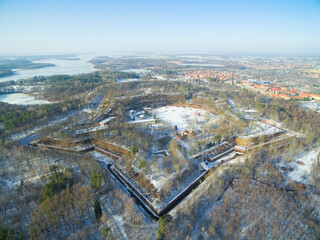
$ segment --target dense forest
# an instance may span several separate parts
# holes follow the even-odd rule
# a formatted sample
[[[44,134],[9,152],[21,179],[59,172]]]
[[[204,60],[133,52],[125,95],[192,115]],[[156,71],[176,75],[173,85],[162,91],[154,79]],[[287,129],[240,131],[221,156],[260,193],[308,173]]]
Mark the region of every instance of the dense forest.
[[[154,238],[156,232],[152,230],[155,226],[151,227],[139,210],[135,206],[134,200],[120,190],[115,180],[89,155],[68,154],[63,152],[39,151],[25,147],[10,146],[12,148],[1,148],[0,157],[0,164],[1,168],[0,175],[0,191],[1,195],[0,202],[0,239],[121,239],[125,236],[131,239],[147,239]],[[17,186],[9,189],[3,179],[13,183],[18,181]],[[116,215],[123,217],[123,229],[119,230],[119,220]]]
[[[78,99],[71,100],[67,100],[60,103],[49,104],[30,106],[24,106],[12,105],[5,103],[0,103],[0,123],[3,127],[0,131],[1,134],[7,134],[23,130],[48,121],[53,119],[57,116],[64,114],[71,110],[78,109],[81,105],[81,101]]]
[[[120,72],[96,72],[88,74],[82,74],[73,76],[63,75],[56,75],[40,79],[42,83],[43,84],[50,86],[44,90],[45,97],[54,101],[58,101],[67,99],[74,98],[84,93],[88,93],[92,91],[99,86],[101,86],[110,83],[115,83],[117,79],[126,78],[138,78],[138,76],[132,73]],[[32,81],[38,81],[39,79],[35,79]]]
[[[276,99],[246,91],[235,93],[230,93],[226,92],[226,96],[235,99],[241,106],[245,108],[249,106],[256,107],[262,116],[284,124],[288,128],[298,132],[304,133],[306,137],[305,141],[309,143],[314,143],[320,141],[320,119],[319,114],[313,111],[300,107],[299,103],[295,101],[289,101],[282,99]]]

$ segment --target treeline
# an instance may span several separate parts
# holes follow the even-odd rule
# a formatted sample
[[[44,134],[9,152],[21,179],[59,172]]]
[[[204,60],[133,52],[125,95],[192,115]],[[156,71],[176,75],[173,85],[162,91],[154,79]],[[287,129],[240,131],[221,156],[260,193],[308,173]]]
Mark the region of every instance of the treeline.
[[[1,82],[0,84],[0,88],[6,88],[11,86],[18,85],[19,81],[15,81],[11,80],[12,81]]]
[[[151,58],[145,59],[135,58],[135,57],[123,59],[124,58],[115,58],[103,57],[99,57],[97,58],[96,58],[91,61],[95,66],[95,68],[103,70],[109,70],[107,71],[113,70],[134,69],[144,69],[152,67],[159,67],[163,68],[167,66],[169,63],[164,61],[160,59],[149,59]],[[109,62],[106,65],[105,62]]]
[[[287,127],[291,129],[305,134],[308,141],[314,143],[320,140],[320,117],[318,113],[308,110],[301,108],[298,103],[290,101],[280,100],[276,100],[269,103],[262,104],[259,108],[262,115],[267,117],[276,121],[283,122]]]
[[[42,76],[36,76],[28,79],[16,81],[17,82],[9,81],[11,82],[0,83],[0,87],[8,87],[16,85],[32,85],[41,84],[46,87],[43,92],[46,98],[51,100],[58,101],[76,98],[81,94],[89,92],[93,90],[97,87],[103,85],[116,83],[116,79],[121,79],[134,78],[138,79],[140,77],[134,73],[131,73],[119,71],[108,71],[104,72],[95,72],[86,74],[70,75],[64,75]]]
[[[193,92],[205,90],[206,89],[198,86],[194,86],[189,83],[177,81],[163,81],[155,80],[151,81],[141,81],[127,82],[119,84],[110,84],[106,85],[106,90],[107,94],[110,98],[117,97],[121,97],[137,95],[145,94],[146,89],[150,90],[154,93],[164,93],[179,94],[183,94],[187,98],[191,97]]]
[[[35,118],[35,113],[32,111],[24,110],[20,112],[7,112],[6,114],[2,114],[1,116],[1,120],[3,123],[4,129],[12,129],[22,124],[27,123],[27,124],[32,122]]]
[[[73,76],[65,75],[56,75],[48,77],[42,82],[51,86],[44,91],[45,96],[49,98],[49,99],[60,100],[72,98],[80,94],[88,92],[93,90],[97,87],[109,83],[115,83],[118,78],[138,78],[138,76],[132,73],[118,72],[96,72],[88,74],[82,74]]]
[[[0,122],[3,126],[3,129],[0,129],[0,134],[3,134],[6,130],[6,132],[10,133],[10,130],[20,130],[16,128],[21,128],[25,129],[36,124],[36,123],[40,123],[48,120],[58,115],[74,109],[78,109],[82,102],[78,99],[74,99],[72,100],[68,100],[61,103],[48,104],[31,106],[24,106],[12,105],[5,103],[0,103]]]
[[[25,59],[0,59],[0,72],[5,71],[11,72],[12,69],[33,69],[45,67],[55,66],[54,64],[48,63],[33,63],[32,61]]]
[[[251,92],[243,90],[239,92],[233,91],[220,92],[218,95],[225,99],[229,98],[234,99],[237,105],[245,109],[249,107],[250,108],[255,108],[259,111],[261,116],[271,119],[275,121],[280,122],[290,129],[295,131],[300,132],[306,135],[306,142],[316,142],[320,140],[320,115],[315,112],[301,107],[298,102],[292,101],[287,101],[283,99],[276,99],[256,93]],[[232,88],[237,89],[237,88],[229,86]]]
[[[60,100],[69,99],[73,97],[86,92],[91,91],[98,86],[102,84],[102,79],[100,75],[93,73],[94,74],[84,75],[71,76],[63,75],[59,75],[48,77],[44,83],[51,85],[44,90],[44,95],[48,98],[52,100]]]

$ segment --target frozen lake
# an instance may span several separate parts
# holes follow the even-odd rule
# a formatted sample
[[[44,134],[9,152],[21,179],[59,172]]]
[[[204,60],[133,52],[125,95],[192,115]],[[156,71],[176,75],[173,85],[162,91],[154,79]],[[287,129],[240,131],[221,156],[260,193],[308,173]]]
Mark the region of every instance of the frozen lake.
[[[17,80],[30,78],[36,76],[48,76],[60,74],[66,74],[71,75],[75,74],[88,73],[96,71],[91,63],[87,62],[93,59],[97,55],[86,55],[80,55],[75,57],[81,60],[67,60],[63,59],[51,58],[39,61],[32,61],[35,63],[51,63],[56,65],[56,66],[40,68],[36,69],[24,69],[15,71],[15,75],[3,77],[0,78],[0,82],[4,82],[14,80],[12,81],[17,81]]]
[[[50,102],[49,101],[36,99],[34,97],[21,93],[15,93],[11,94],[0,94],[0,102],[5,102],[10,104],[25,105],[29,105],[46,104],[50,104]]]

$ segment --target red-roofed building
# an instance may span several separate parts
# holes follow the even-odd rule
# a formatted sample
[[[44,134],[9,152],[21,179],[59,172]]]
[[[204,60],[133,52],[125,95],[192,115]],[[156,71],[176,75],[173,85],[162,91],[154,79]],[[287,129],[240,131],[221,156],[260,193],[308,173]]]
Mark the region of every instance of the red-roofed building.
[[[311,95],[308,95],[316,100],[320,100],[320,95],[316,94],[309,94]]]
[[[295,99],[304,99],[304,97],[302,96],[295,96],[291,98]]]
[[[306,93],[300,93],[300,96],[308,98],[306,97],[310,97],[310,94]]]
[[[280,94],[279,96],[282,98],[287,99],[285,100],[290,100],[290,96],[285,94]]]
[[[298,92],[298,90],[290,90],[287,92],[293,94]]]
[[[265,86],[257,86],[257,88],[263,90],[267,90],[269,88]]]
[[[279,95],[271,93],[270,96],[277,98],[281,98]]]

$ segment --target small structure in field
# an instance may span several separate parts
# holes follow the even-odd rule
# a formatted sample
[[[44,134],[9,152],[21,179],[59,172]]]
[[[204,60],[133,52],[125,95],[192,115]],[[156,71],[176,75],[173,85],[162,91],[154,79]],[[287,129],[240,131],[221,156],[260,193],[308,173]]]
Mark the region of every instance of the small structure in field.
[[[247,147],[243,146],[236,145],[234,148],[234,151],[241,153],[245,153],[247,149]]]
[[[115,117],[113,116],[111,117],[109,117],[105,119],[100,122],[99,123],[100,126],[104,126],[111,122]]]
[[[182,140],[184,139],[191,134],[195,134],[195,132],[193,131],[187,130],[185,130],[180,132],[176,131],[173,135],[173,137],[177,138],[178,140]]]
[[[145,119],[133,121],[127,122],[130,124],[143,125],[147,125],[145,126],[149,125],[153,125],[156,124],[156,120],[154,119],[148,118],[150,119]]]
[[[187,135],[181,132],[176,132],[173,134],[173,138],[174,137],[179,140],[182,140],[186,138],[187,136]]]

